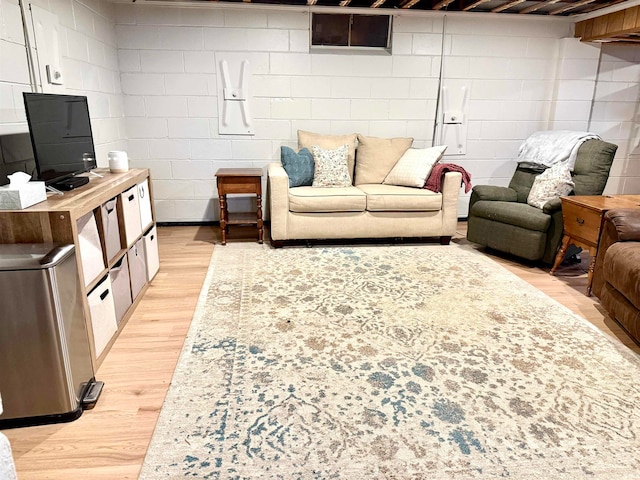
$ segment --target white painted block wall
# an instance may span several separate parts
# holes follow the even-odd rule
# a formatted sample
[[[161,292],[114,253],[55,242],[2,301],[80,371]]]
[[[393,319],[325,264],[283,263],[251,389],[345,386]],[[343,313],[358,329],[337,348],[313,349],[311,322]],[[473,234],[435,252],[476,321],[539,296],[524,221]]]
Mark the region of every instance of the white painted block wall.
[[[309,12],[274,10],[181,8],[122,5],[118,9],[118,45],[129,140],[129,152],[135,164],[151,168],[159,221],[194,221],[218,219],[214,174],[218,167],[230,166],[264,166],[279,157],[280,145],[296,146],[297,129],[333,134],[356,133],[383,137],[412,136],[416,147],[431,146],[444,32],[444,82],[466,82],[471,92],[467,155],[446,159],[461,164],[472,173],[475,182],[505,184],[515,167],[513,160],[520,142],[534,131],[548,128],[555,84],[555,72],[562,38],[571,35],[571,23],[565,19],[512,19],[504,16],[448,15],[445,29],[443,15],[398,15],[394,21],[392,56],[309,53]],[[223,52],[251,62],[250,103],[256,134],[252,137],[218,135],[218,71],[213,58]],[[469,195],[461,194],[459,214],[465,216]]]
[[[86,95],[88,99],[98,166],[104,167],[108,166],[107,151],[127,148],[123,105],[116,45],[114,4],[97,0],[38,0],[31,3],[57,16],[59,27],[58,43],[60,52],[60,65],[65,84],[48,90],[57,93]],[[18,0],[0,0],[0,133],[28,132],[22,96],[23,91],[31,91],[25,48],[25,40],[22,28],[22,22]],[[46,78],[43,71],[41,78]]]
[[[263,166],[279,157],[280,145],[295,146],[297,129],[336,134],[355,132],[382,137],[413,136],[418,147],[431,145],[432,140],[439,71],[443,67],[443,86],[468,86],[470,93],[465,155],[446,156],[446,160],[460,164],[472,173],[474,184],[507,184],[514,169],[518,146],[535,130],[556,128],[589,129],[620,146],[606,193],[640,193],[638,158],[638,47],[604,46],[582,44],[573,38],[569,19],[476,14],[447,14],[446,26],[442,14],[400,15],[395,19],[392,56],[310,54],[308,12],[252,8],[199,8],[108,3],[97,0],[38,0],[36,4],[56,14],[63,29],[62,64],[66,82],[61,92],[85,94],[89,96],[100,165],[105,167],[107,150],[126,149],[134,166],[151,168],[158,220],[168,222],[218,220],[215,169],[226,166]],[[28,74],[22,57],[24,50],[17,0],[3,0],[0,7],[3,20],[0,32],[0,128],[4,133],[17,125],[26,130],[21,92],[28,89]],[[218,130],[220,73],[215,61],[216,54],[251,62],[250,92],[256,136],[220,136]],[[468,195],[461,194],[458,216],[466,216]]]

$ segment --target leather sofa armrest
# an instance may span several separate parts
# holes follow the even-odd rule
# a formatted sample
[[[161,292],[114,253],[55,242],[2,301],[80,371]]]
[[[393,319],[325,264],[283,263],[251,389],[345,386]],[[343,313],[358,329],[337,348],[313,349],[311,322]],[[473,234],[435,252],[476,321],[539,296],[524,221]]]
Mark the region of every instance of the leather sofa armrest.
[[[474,193],[478,200],[503,201],[517,201],[517,192],[513,189],[506,187],[487,185],[478,185],[473,187],[472,195]]]
[[[640,241],[640,208],[621,208],[617,209],[612,209],[605,214],[605,221],[610,223],[615,229],[617,236],[617,241]]]
[[[640,241],[640,208],[619,208],[610,210],[605,213],[595,266],[592,287],[593,293],[599,298],[601,298],[601,293],[605,280],[603,276],[603,266],[606,253],[609,247],[616,242],[625,241]]]

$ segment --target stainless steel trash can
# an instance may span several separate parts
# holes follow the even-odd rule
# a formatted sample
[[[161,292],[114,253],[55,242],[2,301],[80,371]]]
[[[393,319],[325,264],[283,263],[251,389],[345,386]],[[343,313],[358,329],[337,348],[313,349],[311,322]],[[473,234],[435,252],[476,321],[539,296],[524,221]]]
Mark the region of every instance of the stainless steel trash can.
[[[0,389],[5,410],[0,417],[0,428],[5,428],[75,420],[82,414],[83,402],[88,390],[93,388],[95,383],[82,300],[81,287],[76,264],[74,245],[36,244],[2,244],[0,248]]]

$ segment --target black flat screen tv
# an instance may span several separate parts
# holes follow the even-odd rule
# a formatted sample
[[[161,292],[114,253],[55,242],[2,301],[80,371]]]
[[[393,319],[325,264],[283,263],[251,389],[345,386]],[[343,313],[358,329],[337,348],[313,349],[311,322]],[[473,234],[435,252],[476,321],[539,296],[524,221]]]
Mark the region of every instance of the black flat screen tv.
[[[22,133],[0,135],[0,187],[10,182],[8,175],[20,171],[29,174],[34,178],[38,177],[29,133],[26,132]]]
[[[96,167],[95,152],[87,100],[87,96],[52,94],[30,93],[24,92],[23,96],[31,140],[37,171],[37,179],[42,181],[51,186],[62,185],[64,181],[79,173],[86,172]]]

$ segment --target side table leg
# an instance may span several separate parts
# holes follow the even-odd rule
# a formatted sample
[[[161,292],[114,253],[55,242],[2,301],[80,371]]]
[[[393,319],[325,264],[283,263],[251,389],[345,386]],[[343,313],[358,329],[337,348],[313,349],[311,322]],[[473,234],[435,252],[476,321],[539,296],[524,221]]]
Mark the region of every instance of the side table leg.
[[[558,267],[562,263],[570,241],[570,235],[564,235],[563,237],[561,246],[555,258],[553,266],[549,273],[553,275]]]
[[[261,195],[257,194],[256,198],[257,212],[257,220],[258,236],[258,240],[259,244],[263,244],[263,234],[264,228],[263,230],[262,208],[262,204]]]
[[[221,233],[222,245],[226,245],[227,221],[228,217],[226,201],[226,195],[219,195],[220,211],[220,229]]]
[[[594,274],[597,253],[597,249],[593,247],[589,249],[590,261],[588,269],[588,278],[586,295],[591,296],[593,278]]]

